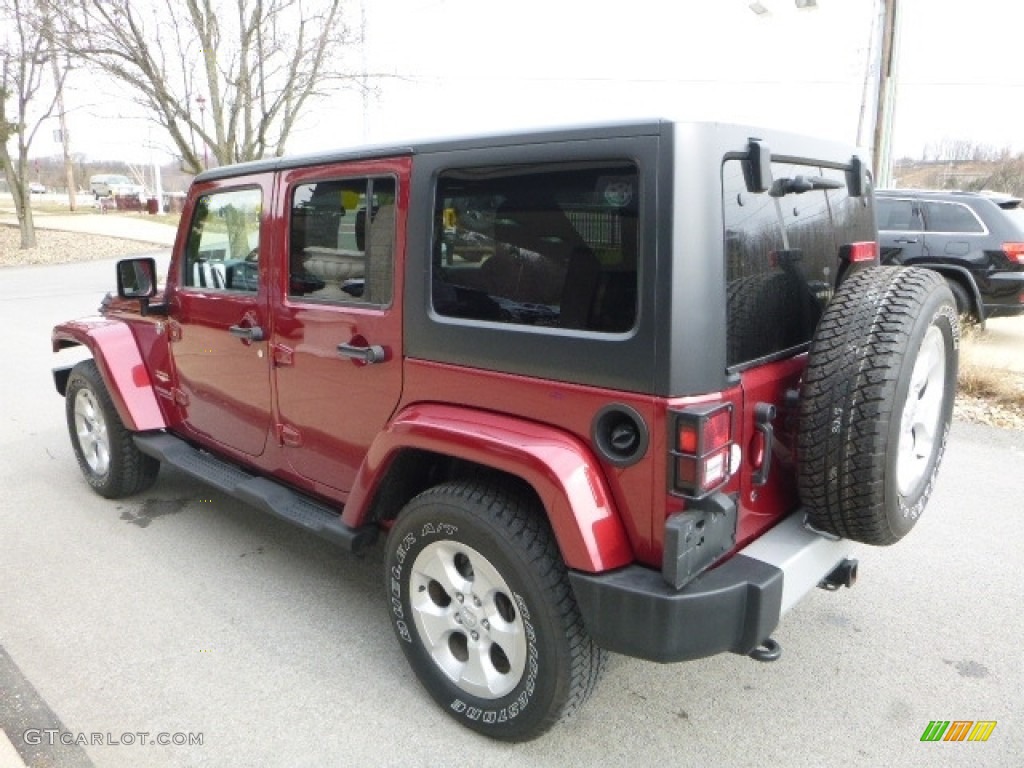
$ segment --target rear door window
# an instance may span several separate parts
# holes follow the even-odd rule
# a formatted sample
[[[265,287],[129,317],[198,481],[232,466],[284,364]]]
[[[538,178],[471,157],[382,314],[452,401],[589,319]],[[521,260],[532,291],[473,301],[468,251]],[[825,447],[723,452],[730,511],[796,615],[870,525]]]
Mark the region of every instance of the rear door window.
[[[924,225],[919,204],[911,199],[878,197],[876,201],[878,216],[878,227],[880,231],[913,232],[923,231]]]

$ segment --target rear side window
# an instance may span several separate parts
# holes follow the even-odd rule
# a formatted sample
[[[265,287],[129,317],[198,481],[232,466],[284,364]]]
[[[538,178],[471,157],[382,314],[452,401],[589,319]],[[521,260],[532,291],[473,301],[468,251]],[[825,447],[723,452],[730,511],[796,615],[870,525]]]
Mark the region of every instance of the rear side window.
[[[962,204],[933,201],[922,202],[928,232],[941,233],[985,233],[985,228],[970,208]]]
[[[251,188],[211,193],[200,197],[196,203],[190,227],[182,282],[183,286],[210,291],[232,291],[257,292],[259,280],[259,235],[262,197],[260,188]]]
[[[837,275],[839,247],[847,243],[875,240],[874,219],[870,195],[854,199],[847,194],[844,171],[805,165],[773,163],[773,176],[775,180],[818,177],[836,188],[791,192],[780,197],[747,192],[740,159],[723,163],[723,211],[725,234],[728,339],[727,362],[730,367],[760,359],[809,342],[824,308],[833,292]]]
[[[637,168],[632,163],[610,161],[521,167],[486,167],[445,171],[438,179],[435,200],[432,272],[432,300],[434,311],[443,316],[502,323],[614,333],[629,331],[636,321],[639,189]]]

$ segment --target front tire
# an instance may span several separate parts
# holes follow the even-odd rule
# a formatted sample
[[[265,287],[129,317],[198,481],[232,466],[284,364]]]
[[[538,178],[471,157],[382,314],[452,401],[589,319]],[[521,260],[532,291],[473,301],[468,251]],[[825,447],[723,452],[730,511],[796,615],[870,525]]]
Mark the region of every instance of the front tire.
[[[550,528],[531,495],[515,483],[466,481],[445,483],[420,494],[407,505],[389,534],[386,556],[386,574],[393,627],[408,660],[424,687],[445,711],[463,725],[491,737],[508,741],[523,741],[535,738],[582,705],[591,693],[604,666],[604,654],[587,635]]]
[[[71,441],[78,463],[88,483],[101,496],[112,499],[133,495],[150,487],[156,479],[160,465],[159,461],[142,453],[137,448],[130,432],[122,422],[94,360],[90,359],[77,364],[70,373],[65,394],[67,423]]]

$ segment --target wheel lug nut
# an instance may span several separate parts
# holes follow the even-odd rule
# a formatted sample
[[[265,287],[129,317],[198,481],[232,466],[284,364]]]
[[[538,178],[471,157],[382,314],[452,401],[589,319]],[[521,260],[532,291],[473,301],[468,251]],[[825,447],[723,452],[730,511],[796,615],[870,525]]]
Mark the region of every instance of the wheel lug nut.
[[[472,639],[475,641],[479,639],[479,635],[476,631],[472,631],[471,634]]]
[[[456,598],[458,602],[463,603],[464,601],[464,595],[461,593],[456,593]]]
[[[461,624],[462,622],[462,618],[460,614],[455,614],[454,619],[456,623]]]
[[[482,604],[479,598],[474,595],[473,598],[474,605],[479,608]]]
[[[490,627],[489,622],[487,619],[483,619],[481,622],[482,627],[485,629],[489,629]]]

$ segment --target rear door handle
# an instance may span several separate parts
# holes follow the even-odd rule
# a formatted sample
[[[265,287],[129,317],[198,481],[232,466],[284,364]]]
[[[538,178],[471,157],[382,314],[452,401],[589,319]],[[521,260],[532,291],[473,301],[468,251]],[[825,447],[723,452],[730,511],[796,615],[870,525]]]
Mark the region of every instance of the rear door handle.
[[[245,326],[233,325],[228,328],[230,334],[245,341],[258,341],[263,340],[264,336],[261,326]]]
[[[907,244],[915,244],[919,242],[919,238],[898,238],[894,239],[894,243]]]
[[[357,360],[366,364],[371,364],[381,362],[385,360],[386,354],[384,348],[379,345],[370,345],[362,346],[346,343],[342,343],[337,345],[337,350],[340,356]]]

